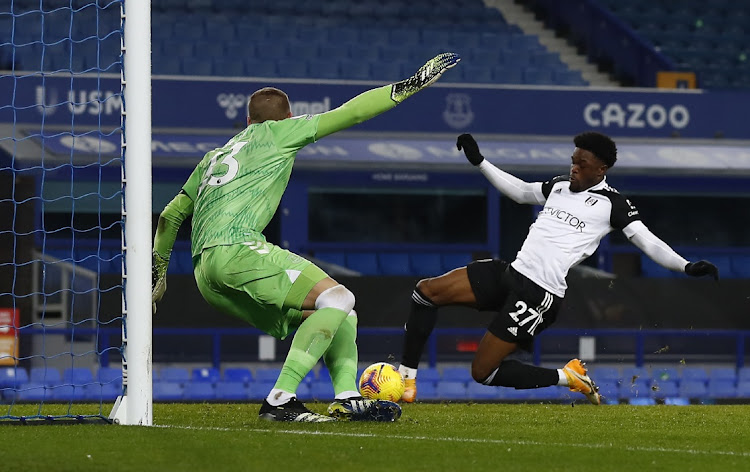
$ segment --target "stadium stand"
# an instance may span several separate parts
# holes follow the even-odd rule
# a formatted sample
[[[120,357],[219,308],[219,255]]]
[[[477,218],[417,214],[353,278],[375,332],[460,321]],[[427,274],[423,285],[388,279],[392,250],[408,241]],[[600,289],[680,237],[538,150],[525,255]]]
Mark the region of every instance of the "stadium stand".
[[[506,79],[513,83],[575,85],[585,84],[578,71],[571,70],[551,53],[546,52],[534,35],[525,35],[518,27],[508,24],[498,10],[484,6],[480,0],[427,2],[423,0],[410,3],[409,9],[397,2],[382,3],[369,0],[356,4],[343,1],[326,2],[322,8],[302,8],[289,2],[259,0],[227,6],[194,0],[183,2],[162,0],[153,2],[153,69],[155,74],[212,76],[301,77],[322,79],[393,80],[412,73],[426,57],[447,48],[479,60],[458,75],[460,81],[471,83],[494,83]],[[42,62],[46,70],[69,69],[72,57],[73,71],[81,72],[92,64],[116,62],[117,57],[100,57],[94,41],[71,42],[67,36],[71,21],[47,22],[47,53],[41,58],[41,48],[33,46],[33,28],[23,28],[23,22],[33,23],[38,20],[35,15],[23,15],[16,18],[18,35],[16,44],[30,44],[16,49],[16,68],[34,70]],[[106,31],[120,19],[113,15],[97,15],[94,8],[75,16],[101,22]],[[73,25],[74,33],[86,34],[81,22]],[[502,58],[503,70],[493,68],[497,62],[494,58]],[[15,2],[29,9],[33,8],[33,2]],[[4,54],[0,60],[7,63],[13,59]],[[0,43],[11,42],[0,33]]]

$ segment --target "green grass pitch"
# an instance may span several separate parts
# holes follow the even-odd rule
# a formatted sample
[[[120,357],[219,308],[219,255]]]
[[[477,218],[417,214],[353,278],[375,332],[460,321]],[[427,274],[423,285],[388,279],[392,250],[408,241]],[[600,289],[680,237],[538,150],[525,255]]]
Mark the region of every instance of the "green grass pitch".
[[[258,404],[158,404],[154,404],[154,427],[121,426],[100,424],[19,426],[0,422],[0,471],[22,471],[344,471],[563,471],[578,470],[615,471],[653,470],[672,471],[750,470],[750,405],[676,406],[636,406],[616,405],[596,407],[588,404],[499,404],[471,403],[403,404],[403,417],[395,423],[360,423],[306,424],[268,423],[257,419]],[[14,405],[14,414],[35,414],[38,407],[19,405]],[[45,405],[44,414],[65,413],[68,405]],[[314,411],[325,412],[325,404],[308,404]]]

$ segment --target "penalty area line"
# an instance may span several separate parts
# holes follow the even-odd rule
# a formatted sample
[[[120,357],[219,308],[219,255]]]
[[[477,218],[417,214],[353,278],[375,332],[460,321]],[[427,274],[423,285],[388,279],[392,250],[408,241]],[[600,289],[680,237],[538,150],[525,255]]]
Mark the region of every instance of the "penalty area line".
[[[174,425],[154,425],[155,428],[231,432],[242,432],[266,434],[285,434],[305,436],[327,436],[356,438],[391,439],[410,441],[422,441],[443,442],[488,444],[514,446],[531,446],[564,447],[624,450],[634,452],[650,452],[718,456],[741,457],[750,457],[750,452],[720,451],[640,446],[622,446],[611,443],[607,444],[598,443],[562,443],[524,440],[478,438],[466,438],[392,435],[388,434],[381,435],[369,433],[357,433],[326,431],[282,430],[211,427],[182,426]]]

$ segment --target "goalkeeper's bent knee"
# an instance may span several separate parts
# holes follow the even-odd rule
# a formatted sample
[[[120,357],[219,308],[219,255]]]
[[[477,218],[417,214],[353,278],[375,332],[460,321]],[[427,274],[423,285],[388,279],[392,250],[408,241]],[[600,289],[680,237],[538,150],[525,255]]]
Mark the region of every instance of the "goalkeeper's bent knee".
[[[339,284],[323,291],[317,298],[315,302],[315,309],[328,308],[335,308],[343,311],[347,313],[351,312],[355,305],[355,295],[344,286]]]

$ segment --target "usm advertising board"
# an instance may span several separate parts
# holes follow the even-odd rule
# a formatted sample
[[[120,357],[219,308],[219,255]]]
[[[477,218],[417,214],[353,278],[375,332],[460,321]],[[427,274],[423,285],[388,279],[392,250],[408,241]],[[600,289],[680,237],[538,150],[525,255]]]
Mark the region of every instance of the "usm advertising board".
[[[360,131],[411,133],[459,133],[569,136],[587,129],[599,130],[616,137],[661,137],[750,139],[750,129],[745,118],[750,93],[691,90],[552,88],[524,86],[474,86],[440,83],[418,94],[389,113],[354,127]],[[294,114],[320,113],[336,107],[365,90],[380,85],[374,82],[261,79],[234,80],[228,79],[154,78],[152,85],[153,109],[152,116],[154,128],[227,129],[242,127],[245,119],[245,104],[250,93],[264,86],[276,86],[286,91],[292,102]],[[73,77],[37,76],[16,77],[5,75],[0,78],[0,123],[65,126],[75,129],[119,127],[122,100],[119,77],[77,76]]]

